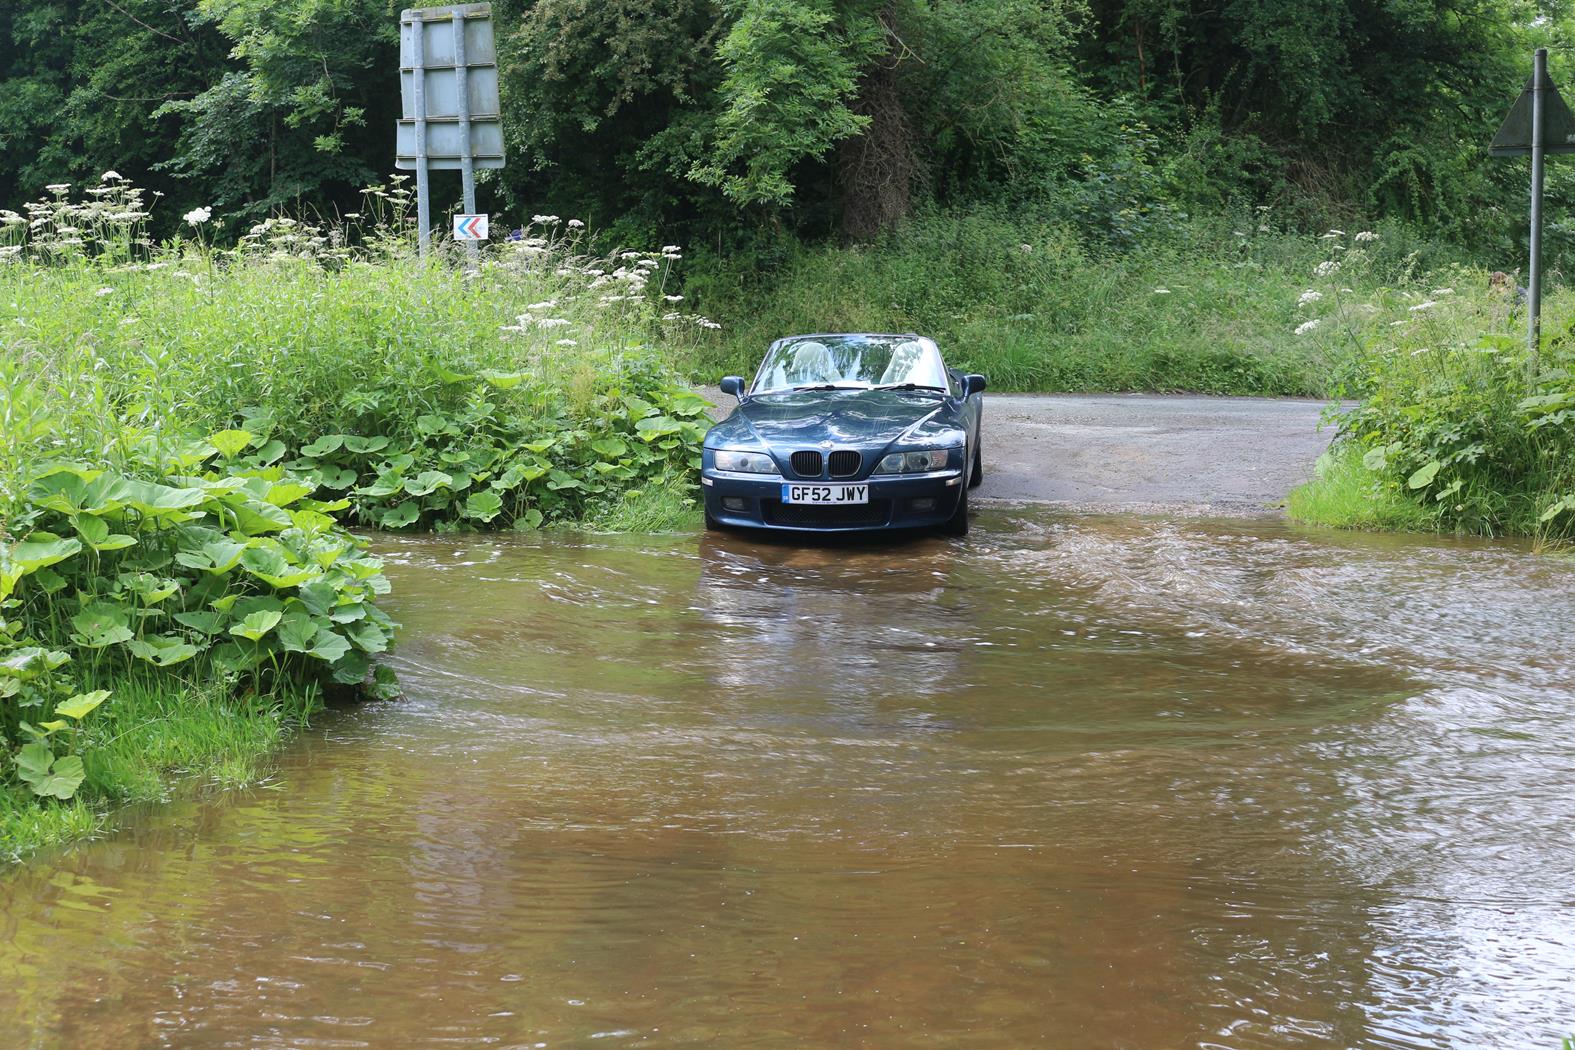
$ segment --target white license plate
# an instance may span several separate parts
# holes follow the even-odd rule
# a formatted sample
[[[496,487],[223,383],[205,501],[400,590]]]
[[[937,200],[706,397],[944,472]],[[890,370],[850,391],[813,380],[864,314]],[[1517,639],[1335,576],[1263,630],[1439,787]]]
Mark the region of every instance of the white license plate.
[[[867,504],[869,501],[868,484],[829,485],[795,484],[783,483],[781,501],[787,504],[813,504],[820,505],[843,504]]]

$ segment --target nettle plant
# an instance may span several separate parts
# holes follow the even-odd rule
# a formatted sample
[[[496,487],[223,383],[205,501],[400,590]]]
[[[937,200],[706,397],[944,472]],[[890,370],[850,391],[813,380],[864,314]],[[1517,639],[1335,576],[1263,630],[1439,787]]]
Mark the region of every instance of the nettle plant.
[[[389,589],[380,563],[332,517],[347,504],[309,498],[318,486],[273,463],[285,452],[280,443],[231,429],[176,452],[116,470],[78,462],[54,462],[34,469],[23,493],[23,509],[5,523],[16,542],[0,545],[0,742],[22,745],[15,759],[16,775],[38,795],[69,798],[83,779],[76,726],[113,695],[79,687],[142,669],[150,674],[219,679],[260,693],[273,684],[364,686],[377,695],[393,690],[391,671],[372,668],[372,657],[388,649],[395,625],[374,601]]]

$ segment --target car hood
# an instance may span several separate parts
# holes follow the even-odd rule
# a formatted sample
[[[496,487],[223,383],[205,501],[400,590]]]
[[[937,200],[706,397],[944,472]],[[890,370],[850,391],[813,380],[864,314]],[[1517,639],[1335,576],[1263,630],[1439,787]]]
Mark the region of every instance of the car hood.
[[[757,441],[773,448],[808,446],[830,441],[834,446],[863,448],[884,447],[896,441],[947,444],[960,442],[962,435],[954,402],[930,392],[845,390],[841,391],[805,391],[768,395],[743,401],[731,415],[713,428],[705,443],[712,447],[751,445]]]

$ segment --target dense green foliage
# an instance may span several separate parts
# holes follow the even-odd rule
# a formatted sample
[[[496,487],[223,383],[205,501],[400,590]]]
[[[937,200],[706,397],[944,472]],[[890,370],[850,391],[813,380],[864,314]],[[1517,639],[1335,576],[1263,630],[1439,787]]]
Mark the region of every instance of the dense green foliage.
[[[382,210],[390,220],[321,227],[284,218],[258,223],[230,250],[204,245],[205,218],[192,215],[187,239],[149,248],[141,193],[111,175],[79,199],[59,192],[0,222],[0,420],[0,850],[95,825],[92,805],[40,821],[26,799],[86,797],[89,804],[141,796],[174,755],[182,768],[245,763],[247,745],[271,742],[281,724],[307,716],[326,691],[362,686],[382,693],[392,685],[371,661],[391,644],[393,626],[374,601],[388,586],[351,523],[385,528],[530,528],[547,521],[670,521],[686,512],[706,404],[641,344],[656,336],[677,347],[703,337],[711,322],[673,310],[661,289],[679,249],[582,256],[580,226],[544,216],[535,235],[492,255],[474,277],[444,260],[417,260],[402,216],[409,195],[397,186],[369,191],[367,213]],[[212,748],[154,747],[148,726],[117,713],[128,690]],[[267,726],[239,735],[210,730],[227,712],[260,718]],[[123,740],[148,741],[138,765]]]
[[[489,176],[490,210],[573,212],[630,237],[682,239],[769,265],[781,234],[874,236],[920,208],[1006,204],[1076,226],[1081,236],[1131,241],[1183,213],[1271,202],[1310,231],[1353,211],[1411,221],[1481,251],[1507,253],[1519,235],[1517,166],[1486,163],[1481,149],[1523,79],[1531,46],[1550,43],[1559,76],[1568,21],[1561,5],[1530,0],[1347,0],[1200,5],[1182,0],[753,0],[497,0],[510,167]],[[114,168],[170,196],[172,217],[198,205],[216,206],[231,237],[280,204],[328,213],[356,208],[356,188],[391,165],[398,6],[382,0],[18,0],[0,11],[0,200],[14,200]]]
[[[1388,337],[1337,335],[1360,343],[1352,371],[1367,385],[1360,405],[1332,413],[1341,433],[1334,450],[1320,466],[1319,477],[1291,496],[1290,512],[1304,520],[1341,526],[1431,529],[1480,534],[1522,534],[1557,540],[1575,533],[1575,304],[1565,294],[1550,304],[1551,335],[1535,363],[1531,361],[1507,291],[1472,281],[1463,296],[1454,288],[1438,288],[1414,297]],[[1347,307],[1341,306],[1328,319],[1343,328]]]

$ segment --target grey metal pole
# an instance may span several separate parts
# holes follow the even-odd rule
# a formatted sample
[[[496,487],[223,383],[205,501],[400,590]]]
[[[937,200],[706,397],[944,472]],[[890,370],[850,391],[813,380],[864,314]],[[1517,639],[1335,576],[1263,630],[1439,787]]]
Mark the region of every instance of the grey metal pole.
[[[476,213],[474,168],[468,88],[468,63],[466,47],[464,14],[456,10],[452,21],[455,43],[455,65],[458,121],[461,146],[462,201],[465,214]],[[468,267],[474,272],[479,268],[479,243],[468,239],[465,243]]]
[[[427,149],[427,124],[426,115],[424,45],[424,19],[417,13],[412,26],[413,64],[413,92],[415,116],[417,191],[417,212],[419,253],[423,258],[428,254],[430,237],[430,196]]]
[[[1544,174],[1544,104],[1547,87],[1547,49],[1541,47],[1535,51],[1532,93],[1532,114],[1530,242],[1528,289],[1528,343],[1530,358],[1528,368],[1532,375],[1536,374],[1540,349],[1541,265],[1542,239],[1542,213]]]

